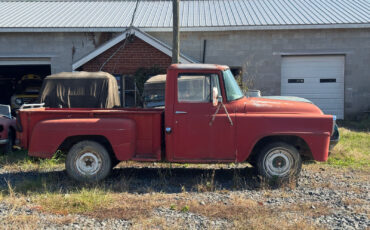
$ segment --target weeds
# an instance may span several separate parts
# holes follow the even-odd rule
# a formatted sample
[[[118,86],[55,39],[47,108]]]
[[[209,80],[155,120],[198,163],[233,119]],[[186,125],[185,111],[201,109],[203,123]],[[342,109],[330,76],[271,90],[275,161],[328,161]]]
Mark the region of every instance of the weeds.
[[[370,170],[370,132],[364,132],[354,131],[344,128],[340,128],[339,130],[341,138],[338,144],[334,147],[328,160],[327,164],[336,166],[345,167],[349,167],[367,170]]]
[[[189,212],[190,209],[188,205],[186,205],[182,207],[181,212]]]
[[[216,187],[215,180],[215,170],[213,169],[211,173],[202,174],[200,178],[200,182],[196,185],[196,188],[198,192],[204,192],[215,191]]]
[[[64,167],[65,154],[60,151],[56,152],[51,159],[46,159],[36,158],[28,156],[27,151],[23,150],[19,150],[21,151],[16,151],[11,154],[4,154],[0,155],[0,166],[9,171],[13,171],[15,170],[19,171],[42,170],[52,170],[52,169]]]
[[[32,199],[40,205],[42,210],[60,214],[79,213],[86,213],[98,210],[106,207],[112,204],[113,200],[110,194],[103,190],[99,188],[95,188],[91,189],[82,188],[81,190],[70,194],[48,193],[36,195]]]

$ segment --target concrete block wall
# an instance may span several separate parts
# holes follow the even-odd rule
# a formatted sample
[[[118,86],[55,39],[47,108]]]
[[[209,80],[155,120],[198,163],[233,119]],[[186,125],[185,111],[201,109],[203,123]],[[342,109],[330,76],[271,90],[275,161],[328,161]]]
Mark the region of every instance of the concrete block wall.
[[[116,34],[108,33],[33,33],[0,33],[0,55],[2,58],[13,57],[25,57],[29,58],[36,57],[41,57],[50,59],[51,65],[51,73],[56,73],[64,71],[72,71],[72,63],[78,60],[108,40]]]
[[[251,88],[260,89],[263,95],[280,95],[281,91],[281,63],[283,55],[302,55],[345,54],[345,118],[352,118],[370,109],[370,29],[364,28],[359,29],[336,29],[314,30],[290,30],[248,31],[204,32],[181,32],[181,51],[186,54],[202,62],[204,40],[207,40],[206,46],[205,61],[207,63],[225,64],[231,66],[239,66],[243,67],[244,80],[248,83]],[[150,32],[151,35],[168,44],[171,45],[172,41],[172,34],[168,32]]]
[[[165,70],[171,63],[171,57],[165,54],[147,43],[136,37],[134,37],[132,42],[128,42],[124,47],[120,49],[125,41],[121,42],[106,51],[82,66],[81,70],[88,71],[98,71],[106,60],[112,56],[112,57],[103,67],[102,71],[108,72],[114,74],[134,74],[136,70],[142,67],[147,68],[157,67]]]

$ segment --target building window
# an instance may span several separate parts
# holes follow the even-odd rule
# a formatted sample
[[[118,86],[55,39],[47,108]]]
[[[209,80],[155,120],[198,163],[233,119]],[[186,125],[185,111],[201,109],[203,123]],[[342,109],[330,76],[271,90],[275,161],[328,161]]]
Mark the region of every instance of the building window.
[[[230,70],[235,78],[235,79],[239,79],[237,78],[242,77],[242,67],[230,67]]]
[[[118,90],[120,101],[121,107],[123,103],[121,102],[123,101],[122,94],[122,90],[121,92],[122,86],[122,75],[116,74],[114,74],[115,79],[116,77],[117,82]]]
[[[304,83],[304,79],[288,79],[288,83]]]
[[[242,67],[237,67],[233,66],[235,67],[230,67],[230,70],[238,84],[240,88],[244,90],[245,86],[245,83],[243,81],[243,74]]]
[[[137,97],[137,89],[135,81],[133,77],[131,76],[124,76],[124,106],[127,107],[136,107],[138,102]]]
[[[325,79],[320,79],[320,83],[335,83],[336,81],[336,79],[334,78],[327,78]]]
[[[118,87],[121,104],[122,107],[136,107],[138,102],[137,91],[137,89],[134,78],[132,76],[119,74],[114,74],[115,78],[116,78]]]

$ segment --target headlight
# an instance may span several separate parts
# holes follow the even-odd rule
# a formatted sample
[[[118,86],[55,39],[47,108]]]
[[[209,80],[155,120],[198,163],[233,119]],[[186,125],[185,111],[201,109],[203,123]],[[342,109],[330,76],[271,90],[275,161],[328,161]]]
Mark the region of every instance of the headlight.
[[[22,105],[23,103],[23,99],[21,98],[17,98],[16,97],[15,102],[17,105]]]

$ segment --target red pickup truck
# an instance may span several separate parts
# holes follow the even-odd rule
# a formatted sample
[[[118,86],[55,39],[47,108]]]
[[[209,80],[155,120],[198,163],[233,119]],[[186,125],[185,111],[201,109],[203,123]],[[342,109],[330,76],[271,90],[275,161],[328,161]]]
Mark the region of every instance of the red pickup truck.
[[[302,159],[313,159],[319,161],[327,161],[330,141],[335,121],[332,115],[324,115],[318,107],[310,103],[259,98],[245,98],[227,66],[208,64],[173,64],[168,68],[164,109],[87,109],[43,108],[21,109],[18,115],[18,137],[21,147],[28,149],[28,155],[50,159],[58,149],[66,152],[66,172],[74,179],[85,182],[97,181],[105,178],[119,161],[158,161],[188,163],[250,162],[265,179],[284,181],[297,177],[301,169]]]

